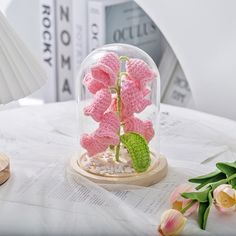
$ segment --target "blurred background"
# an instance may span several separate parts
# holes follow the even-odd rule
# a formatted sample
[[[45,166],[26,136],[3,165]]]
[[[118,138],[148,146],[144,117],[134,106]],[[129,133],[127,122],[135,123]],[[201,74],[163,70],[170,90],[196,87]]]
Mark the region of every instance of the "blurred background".
[[[182,39],[186,37],[186,41],[191,35],[191,29],[201,30],[201,25],[195,22],[201,22],[201,14],[208,12],[204,17],[212,19],[213,24],[220,16],[230,22],[230,28],[236,24],[227,11],[222,11],[222,6],[216,1],[209,0],[208,5],[202,1],[187,1],[179,0],[174,3],[170,1],[165,1],[119,0],[0,0],[0,8],[5,14],[8,20],[42,65],[47,73],[49,80],[43,88],[29,97],[8,105],[1,109],[6,109],[21,105],[37,105],[46,103],[67,101],[75,99],[75,84],[77,72],[82,61],[91,51],[107,43],[128,43],[139,47],[147,52],[153,59],[159,68],[161,77],[161,102],[168,104],[200,110],[234,119],[236,119],[236,111],[232,106],[236,97],[230,97],[232,91],[232,84],[227,85],[231,91],[223,90],[223,83],[210,83],[206,84],[202,82],[209,79],[214,79],[214,75],[209,75],[207,69],[202,70],[202,74],[192,73],[201,64],[199,58],[194,57],[195,45],[191,45],[190,51],[186,42],[186,50],[179,47],[185,44]],[[205,42],[211,44],[207,34],[209,32],[214,36],[209,27],[205,29],[202,23],[202,28],[207,35],[199,35],[199,41],[198,47]],[[227,97],[222,103],[214,98],[219,96],[218,91],[222,86],[220,97]],[[219,25],[215,28],[227,36],[227,31]],[[187,55],[193,50],[192,65]],[[204,59],[208,52],[202,51],[201,56],[205,64]],[[207,7],[211,4],[213,11],[211,16]],[[195,86],[198,77],[203,86]],[[220,68],[214,68],[213,63],[208,66],[214,71]],[[176,31],[169,29],[170,23]],[[178,26],[178,21],[183,20],[182,24]],[[188,17],[190,23],[183,17]],[[182,36],[176,38],[174,34]],[[235,68],[231,74],[235,75]],[[198,13],[198,8],[203,10]],[[190,25],[192,20],[195,25]],[[215,42],[221,47],[220,42]],[[225,55],[219,55],[220,59]],[[229,98],[232,104],[228,103]],[[229,70],[233,68],[233,63]]]

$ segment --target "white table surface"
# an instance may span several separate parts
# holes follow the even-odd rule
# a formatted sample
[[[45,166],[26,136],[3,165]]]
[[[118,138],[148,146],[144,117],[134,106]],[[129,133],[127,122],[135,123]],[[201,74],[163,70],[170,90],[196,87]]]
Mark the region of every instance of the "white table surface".
[[[93,216],[93,206],[87,207],[88,215],[80,215],[81,208],[77,206],[75,201],[64,201],[63,196],[48,195],[48,186],[54,187],[53,182],[49,180],[56,176],[58,182],[67,179],[68,175],[66,171],[70,158],[76,150],[77,143],[76,128],[76,104],[72,102],[67,102],[33,107],[27,107],[0,112],[0,151],[6,153],[11,159],[12,176],[6,184],[0,187],[0,235],[95,235],[133,235],[127,231],[123,221],[112,219],[108,220],[110,212],[106,217],[99,217]],[[161,151],[167,156],[170,168],[167,178],[161,183],[152,188],[143,189],[139,191],[152,191],[155,198],[155,191],[168,191],[162,188],[166,182],[170,183],[174,172],[180,175],[181,180],[182,169],[186,172],[181,183],[193,174],[202,174],[214,170],[214,166],[217,161],[231,161],[236,160],[235,154],[236,146],[236,122],[223,118],[191,110],[169,106],[161,104]],[[189,224],[183,234],[206,235],[213,235],[220,234],[235,235],[236,229],[236,216],[221,216],[213,209],[210,214],[206,231],[200,231],[194,217],[190,219]],[[148,208],[150,212],[146,216],[150,218],[150,225],[145,235],[156,235],[156,227],[162,210],[168,208],[167,199],[160,209],[155,209],[155,205]],[[49,173],[45,178],[37,179],[44,172]],[[71,190],[57,189],[67,193]],[[136,235],[139,235],[138,225],[132,227],[137,227]],[[123,214],[121,208],[119,214]],[[140,217],[143,212],[141,208]]]

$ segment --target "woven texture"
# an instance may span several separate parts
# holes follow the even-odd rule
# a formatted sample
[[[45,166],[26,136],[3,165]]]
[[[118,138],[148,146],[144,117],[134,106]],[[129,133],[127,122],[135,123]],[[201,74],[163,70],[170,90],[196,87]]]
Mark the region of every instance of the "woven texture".
[[[110,105],[111,103],[111,93],[109,89],[100,89],[95,95],[92,104],[84,108],[84,114],[88,116],[91,116],[94,120],[98,122],[101,121],[102,118],[104,113]]]
[[[81,139],[81,144],[87,151],[89,156],[92,156],[98,153],[106,150],[109,146],[110,145],[117,145],[119,142],[118,130],[120,125],[119,120],[117,116],[114,112],[109,112],[104,114],[99,125],[99,127],[94,133],[90,134],[84,134]]]
[[[129,76],[128,79],[135,81],[137,85],[140,89],[142,89],[147,85],[145,84],[155,78],[155,74],[152,70],[148,65],[147,63],[140,59],[131,58],[126,64],[126,72],[127,72]]]
[[[89,91],[93,94],[94,94],[98,91],[104,88],[106,88],[106,86],[104,84],[93,78],[91,73],[89,73],[85,75],[83,82],[87,87]]]
[[[120,64],[118,55],[114,53],[110,52],[109,52],[102,57],[96,65],[91,68],[91,71],[93,78],[106,86],[106,87],[115,85],[115,81],[118,73],[119,72]]]
[[[134,113],[139,113],[143,111],[147,106],[151,104],[151,101],[147,99],[145,99],[143,92],[139,89],[133,81],[125,81],[122,87],[121,93],[121,97],[122,101],[125,111],[126,116],[128,117],[132,115]]]
[[[81,146],[87,150],[89,156],[92,156],[98,153],[105,151],[107,149],[107,145],[99,142],[93,134],[91,135],[87,134],[83,134],[80,141]]]
[[[137,118],[132,116],[133,117],[127,118],[129,119],[124,120],[124,131],[127,132],[135,132],[140,134],[145,137],[146,141],[148,142],[152,139],[154,135],[154,131],[152,123],[149,121],[143,121]]]

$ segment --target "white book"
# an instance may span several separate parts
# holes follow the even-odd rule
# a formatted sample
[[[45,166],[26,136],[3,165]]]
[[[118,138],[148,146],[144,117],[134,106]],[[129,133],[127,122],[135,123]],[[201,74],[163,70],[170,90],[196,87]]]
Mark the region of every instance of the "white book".
[[[171,77],[171,79],[165,92],[162,102],[165,103],[178,106],[185,107],[194,108],[194,103],[191,90],[188,82],[181,67],[179,63],[177,63],[175,68]]]
[[[88,36],[88,29],[87,12],[88,0],[72,0],[72,7],[73,13],[72,11],[73,16],[72,29],[73,41],[72,39],[73,47],[73,77],[74,81],[76,81],[78,72],[80,68],[80,66],[85,57],[87,56],[88,52],[88,40],[87,42]]]
[[[166,92],[168,85],[170,82],[175,69],[177,64],[178,64],[178,61],[173,51],[166,41],[163,35],[162,37],[162,54],[160,62],[158,68],[160,73],[161,81],[161,101],[163,100],[165,92]]]
[[[137,3],[131,0],[90,0],[88,3],[88,32],[89,52],[105,44],[114,43],[125,43],[133,45],[138,47],[142,49],[148,53],[158,65],[161,54],[161,47],[160,43],[161,39],[161,33],[157,27],[147,14],[145,13],[143,9],[138,6]]]
[[[47,75],[48,79],[45,86],[42,89],[43,94],[43,98],[45,102],[57,102],[57,93],[56,70],[56,52],[55,39],[55,0],[40,0],[39,4],[40,18],[40,50],[41,54],[40,58],[44,69]]]
[[[57,56],[57,76],[58,86],[57,84],[58,92],[58,101],[65,101],[74,99],[74,91],[73,68],[73,47],[72,40],[73,42],[72,29],[72,23],[73,19],[72,14],[72,0],[56,0],[56,34]]]

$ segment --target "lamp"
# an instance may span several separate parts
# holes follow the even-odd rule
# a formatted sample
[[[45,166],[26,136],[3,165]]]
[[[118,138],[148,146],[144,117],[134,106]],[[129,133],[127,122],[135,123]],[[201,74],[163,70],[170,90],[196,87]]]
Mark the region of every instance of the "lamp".
[[[42,86],[46,81],[46,77],[45,73],[29,50],[10,25],[5,17],[0,10],[0,104],[5,104],[15,100],[17,100],[31,94]],[[10,175],[9,159],[5,154],[0,154],[0,185],[7,181]]]

